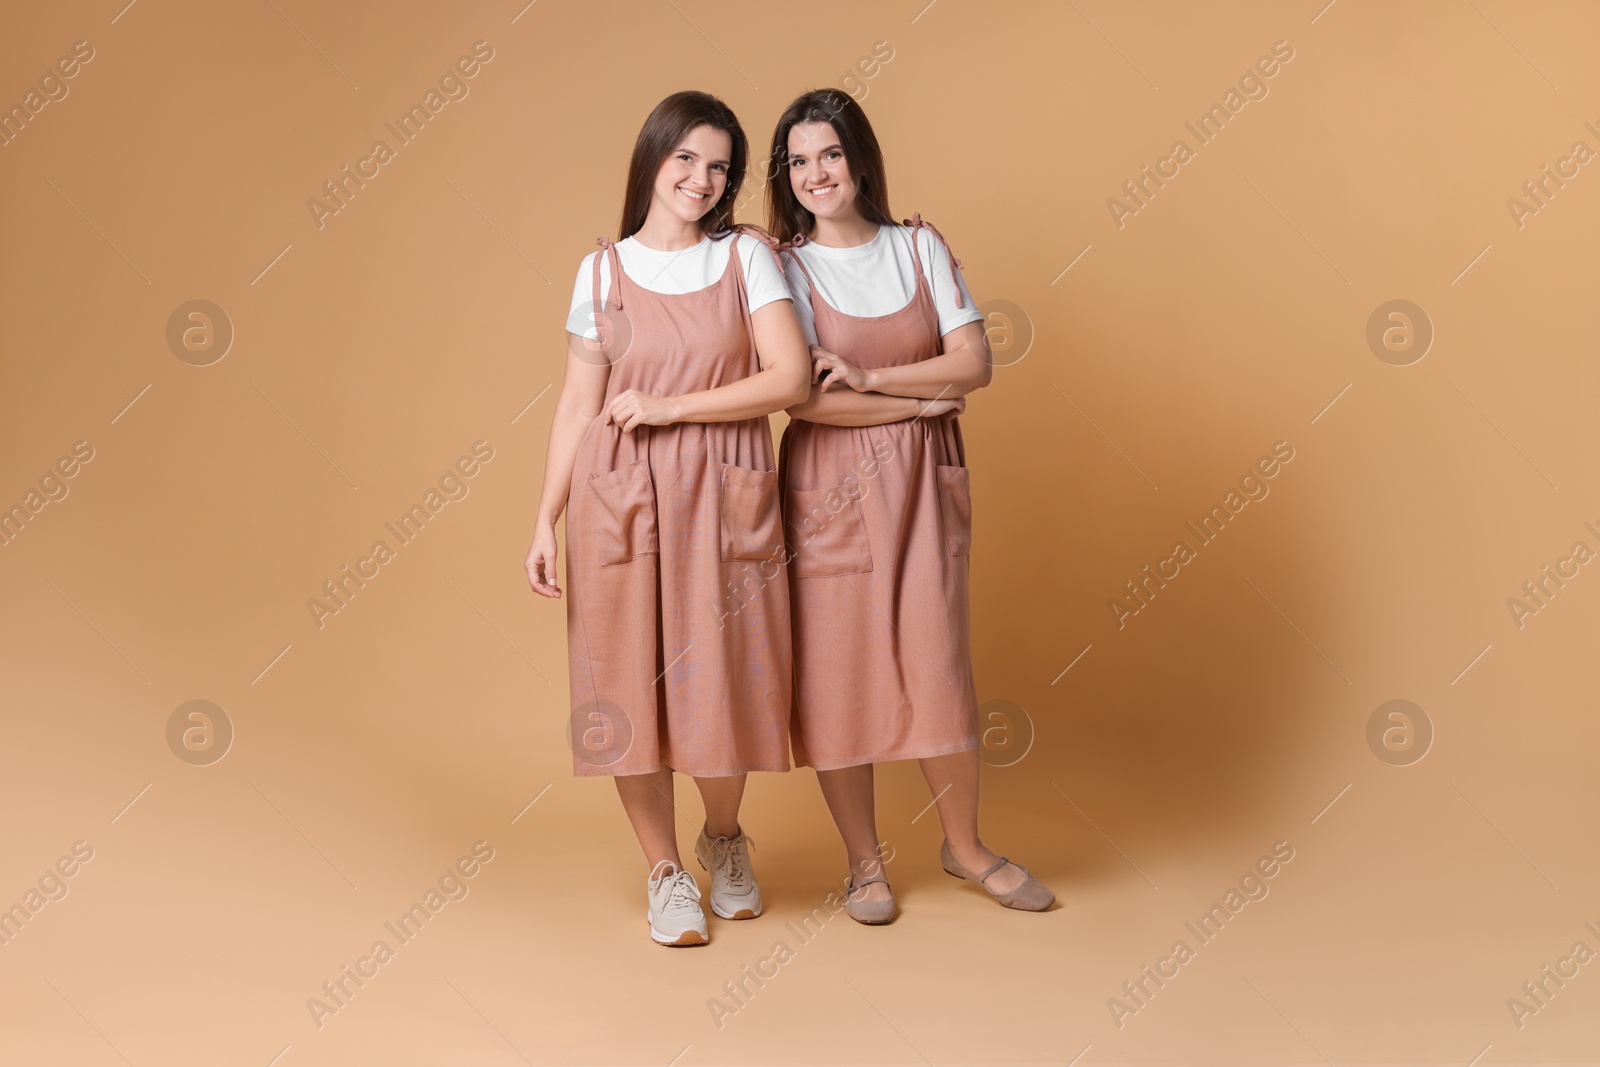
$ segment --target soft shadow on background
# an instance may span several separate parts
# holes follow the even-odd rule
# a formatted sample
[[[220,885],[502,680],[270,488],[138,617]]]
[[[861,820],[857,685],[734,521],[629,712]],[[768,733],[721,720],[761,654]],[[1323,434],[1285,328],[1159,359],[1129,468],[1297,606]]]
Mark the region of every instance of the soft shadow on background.
[[[1592,50],[1600,13],[1574,2],[884,3],[762,9],[729,3],[169,4],[115,1],[14,11],[0,45],[0,102],[16,102],[0,154],[9,225],[3,263],[0,508],[22,507],[0,546],[5,726],[0,906],[18,904],[0,950],[0,1061],[85,1064],[954,1063],[1572,1063],[1600,1050],[1600,979],[1572,953],[1600,947],[1594,676],[1600,522],[1594,447],[1599,87]],[[963,418],[974,489],[973,632],[985,731],[985,837],[1054,887],[1063,906],[1042,916],[1007,912],[938,870],[939,829],[914,764],[880,769],[879,820],[903,917],[879,930],[832,918],[806,938],[792,924],[823,904],[845,861],[810,769],[752,777],[744,815],[769,908],[755,923],[714,923],[708,949],[667,954],[644,937],[641,859],[610,783],[570,775],[564,606],[534,597],[523,575],[577,263],[616,225],[632,138],[657,100],[684,87],[716,92],[737,111],[758,155],[793,95],[832,84],[858,96],[884,145],[896,215],[920,211],[946,235],[991,323],[1000,367]],[[1294,853],[1209,942],[1189,929],[1276,845]],[[1293,454],[1208,544],[1189,531],[1282,442]],[[408,543],[387,530],[466,456],[477,468]],[[474,873],[410,941],[387,930],[465,857]],[[330,615],[307,606],[383,538],[395,556]],[[387,130],[464,57],[473,69],[409,143]],[[382,938],[394,954],[329,1015],[308,1006]],[[325,193],[382,138],[393,156],[340,205]],[[1127,595],[1182,539],[1195,553],[1142,607]],[[794,957],[745,997],[727,991],[783,941]],[[1163,985],[1128,991],[1182,939],[1194,952]],[[693,788],[679,780],[684,848],[702,818]],[[183,739],[189,701],[207,701],[212,734]],[[741,219],[762,222],[762,189],[753,174]]]

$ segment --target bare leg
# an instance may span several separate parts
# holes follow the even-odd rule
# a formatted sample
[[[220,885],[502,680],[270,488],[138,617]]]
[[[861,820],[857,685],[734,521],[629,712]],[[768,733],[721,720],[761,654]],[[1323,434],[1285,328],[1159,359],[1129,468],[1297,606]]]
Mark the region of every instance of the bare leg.
[[[663,766],[658,771],[646,774],[618,775],[615,779],[621,801],[651,868],[664,859],[671,860],[678,869],[683,870],[677,846],[674,818],[675,812],[673,800],[673,771]]]
[[[816,772],[819,784],[845,845],[851,872],[858,880],[882,873],[875,822],[873,765],[869,763],[856,766]],[[863,902],[887,900],[892,895],[888,886],[881,883],[874,883],[861,889],[850,899]]]
[[[736,837],[739,833],[738,814],[746,782],[746,774],[728,776],[708,777],[698,777],[694,779],[700,791],[706,814],[705,829],[709,837]]]
[[[975,749],[919,760],[924,776],[935,796],[942,826],[952,854],[961,866],[978,875],[1001,857],[982,843],[978,830],[979,772],[979,752]],[[1014,863],[1007,863],[984,883],[996,892],[1005,893],[1023,884],[1024,876]]]

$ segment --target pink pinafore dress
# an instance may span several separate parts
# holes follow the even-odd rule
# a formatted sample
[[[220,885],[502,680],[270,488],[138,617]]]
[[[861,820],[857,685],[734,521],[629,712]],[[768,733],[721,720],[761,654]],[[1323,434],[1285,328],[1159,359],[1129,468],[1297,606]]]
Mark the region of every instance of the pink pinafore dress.
[[[767,416],[727,422],[641,425],[628,434],[600,414],[590,424],[577,450],[566,509],[566,585],[574,774],[581,776],[649,773],[665,766],[697,777],[788,770],[792,677],[788,584],[771,429]],[[611,363],[605,404],[627,388],[667,397],[725,386],[759,371],[742,264],[735,244],[719,282],[687,294],[656,294],[629,279],[611,242],[602,236],[594,265],[594,301],[604,357]],[[601,309],[600,255],[610,255],[610,295]]]
[[[796,764],[824,770],[875,762],[936,756],[978,746],[977,704],[971,661],[968,591],[971,507],[963,441],[956,414],[948,414],[852,428],[792,420],[780,441],[779,475],[789,547],[796,695],[790,736]],[[916,267],[916,293],[909,304],[888,316],[858,317],[836,311],[810,286],[818,344],[864,369],[903,365],[940,355],[938,316],[915,238],[921,226],[944,238],[917,214],[909,221]],[[810,280],[798,249],[803,237],[786,247]]]

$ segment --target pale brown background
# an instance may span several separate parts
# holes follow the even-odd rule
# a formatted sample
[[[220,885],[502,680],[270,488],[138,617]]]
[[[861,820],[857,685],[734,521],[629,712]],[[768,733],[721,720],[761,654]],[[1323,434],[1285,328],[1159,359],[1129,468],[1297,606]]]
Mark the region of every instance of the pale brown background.
[[[81,439],[96,456],[0,555],[4,710],[0,903],[16,902],[79,839],[95,856],[0,954],[0,1061],[22,1064],[1015,1063],[1550,1063],[1600,1060],[1600,963],[1591,963],[1519,1030],[1505,1001],[1600,923],[1594,653],[1600,581],[1590,565],[1520,630],[1505,602],[1597,525],[1595,244],[1600,178],[1593,163],[1520,229],[1505,202],[1600,123],[1599,11],[1584,2],[885,3],[355,4],[109,2],[11,10],[0,43],[0,101],[16,101],[80,38],[97,54],[0,158],[6,212],[0,501],[9,507]],[[980,695],[1026,711],[990,738],[995,765],[1037,731],[1020,763],[984,768],[985,834],[1055,887],[1063,907],[1043,916],[1007,912],[938,871],[939,830],[913,765],[883,769],[879,818],[904,916],[882,930],[834,919],[804,945],[783,925],[822,902],[844,861],[810,770],[753,778],[745,815],[769,908],[756,923],[714,922],[708,949],[665,953],[645,939],[641,859],[610,785],[569,773],[563,605],[534,598],[523,578],[574,268],[616,222],[630,144],[651,105],[682,87],[718,93],[760,146],[793,94],[844,80],[880,40],[894,58],[853,82],[885,146],[896,214],[921,211],[947,235],[980,302],[1015,304],[1034,341],[964,416],[976,505],[972,603]],[[319,1031],[305,1003],[478,839],[496,849],[471,886]],[[1280,439],[1297,454],[1231,527],[1121,631],[1105,604]],[[1297,850],[1270,889],[1119,1030],[1106,1004],[1277,840]],[[319,631],[305,604],[480,438],[495,450],[469,489]],[[429,127],[319,231],[305,204],[479,39],[496,55]],[[1296,51],[1257,100],[1121,230],[1105,204],[1280,39]],[[1425,308],[1437,337],[1420,363],[1391,367],[1366,346],[1368,315],[1399,297]],[[191,367],[166,346],[167,318],[192,298],[220,304],[238,333],[225,359]],[[1366,720],[1388,699],[1414,700],[1437,732],[1425,759],[1392,767],[1367,747]],[[219,704],[237,732],[223,760],[191,767],[167,747],[167,719],[191,698]],[[796,957],[720,1030],[706,1002],[782,939]],[[686,850],[701,810],[680,784]]]

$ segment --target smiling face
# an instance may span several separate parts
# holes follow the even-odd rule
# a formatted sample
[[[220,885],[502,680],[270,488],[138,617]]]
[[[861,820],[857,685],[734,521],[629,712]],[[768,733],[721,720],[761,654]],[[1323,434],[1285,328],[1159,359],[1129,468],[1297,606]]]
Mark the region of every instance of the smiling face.
[[[654,205],[688,223],[696,223],[719,202],[726,190],[732,151],[732,140],[727,132],[704,125],[693,127],[662,163],[653,188]]]
[[[824,122],[797,123],[789,132],[787,150],[790,183],[798,203],[819,218],[840,219],[856,215],[856,187],[837,134],[832,124]]]

